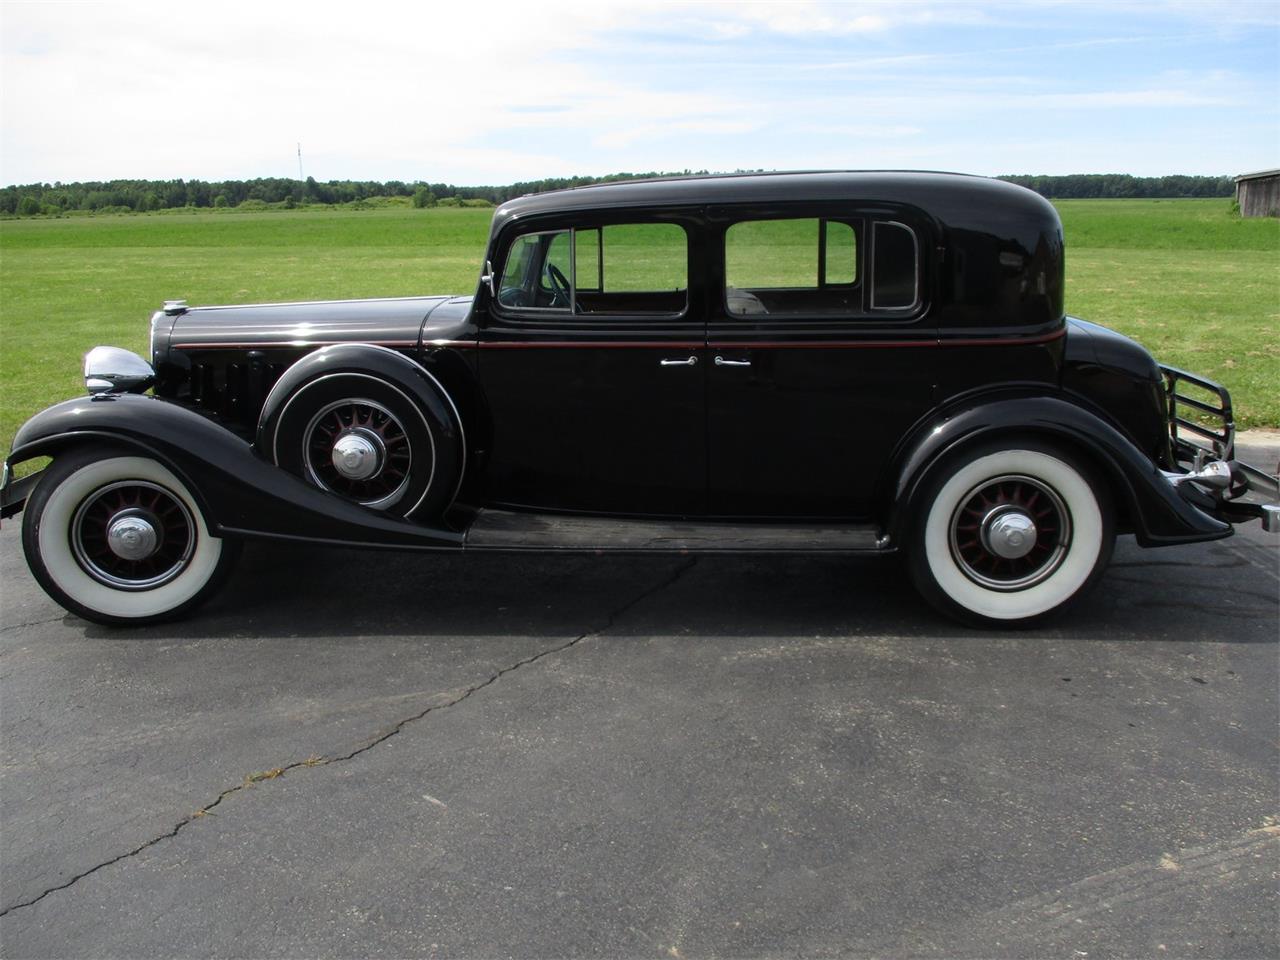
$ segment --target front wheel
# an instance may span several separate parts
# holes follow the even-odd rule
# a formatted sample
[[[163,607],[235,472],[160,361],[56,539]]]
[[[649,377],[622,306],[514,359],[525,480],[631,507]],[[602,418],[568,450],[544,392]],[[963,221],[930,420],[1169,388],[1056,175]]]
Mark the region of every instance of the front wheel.
[[[213,592],[231,568],[240,544],[212,536],[190,489],[167,468],[153,459],[101,450],[83,450],[59,457],[45,472],[25,507],[22,532],[24,551],[32,573],[46,593],[67,610],[89,620],[110,625],[140,625],[175,617],[193,608]]]
[[[1105,569],[1114,545],[1114,523],[1110,494],[1087,467],[1062,450],[1028,443],[1008,448],[988,447],[937,468],[920,501],[923,512],[913,531],[909,562],[914,583],[923,595],[943,612],[974,625],[1024,627],[1063,608],[1090,588]]]

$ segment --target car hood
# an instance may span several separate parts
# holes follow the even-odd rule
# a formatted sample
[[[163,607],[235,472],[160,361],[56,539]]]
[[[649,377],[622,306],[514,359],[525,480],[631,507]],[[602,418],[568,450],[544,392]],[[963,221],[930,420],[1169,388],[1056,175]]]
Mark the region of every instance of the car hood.
[[[188,308],[176,317],[168,334],[169,345],[174,349],[244,348],[278,346],[308,347],[351,342],[375,343],[391,347],[412,347],[418,343],[420,334],[434,310],[454,298],[443,296],[200,307]]]

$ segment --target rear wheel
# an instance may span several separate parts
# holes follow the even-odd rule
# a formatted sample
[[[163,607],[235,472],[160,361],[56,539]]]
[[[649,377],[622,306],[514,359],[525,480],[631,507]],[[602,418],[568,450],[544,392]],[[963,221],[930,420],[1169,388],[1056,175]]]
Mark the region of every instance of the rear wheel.
[[[1063,608],[1090,588],[1108,564],[1115,538],[1110,494],[1086,466],[1065,452],[1030,442],[1015,448],[986,447],[940,467],[920,498],[923,514],[913,533],[909,563],[917,589],[939,609],[969,623],[990,626],[1026,626]]]
[[[22,533],[25,556],[36,580],[57,603],[83,618],[104,624],[145,624],[181,615],[207,598],[231,570],[239,543],[212,536],[188,487],[167,468],[153,459],[101,450],[84,450],[59,457],[45,472],[25,507]]]

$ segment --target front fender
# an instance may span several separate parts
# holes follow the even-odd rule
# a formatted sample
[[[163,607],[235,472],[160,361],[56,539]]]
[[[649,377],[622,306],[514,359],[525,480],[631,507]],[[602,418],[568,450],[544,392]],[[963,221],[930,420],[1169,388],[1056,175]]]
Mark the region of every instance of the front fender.
[[[423,526],[372,511],[325,493],[258,457],[249,444],[218,424],[186,408],[159,398],[135,395],[106,395],[70,400],[47,409],[27,421],[17,432],[8,462],[14,464],[40,456],[54,456],[87,443],[130,448],[161,461],[184,481],[197,501],[211,530],[222,536],[246,536],[364,546],[417,549],[445,549],[461,547],[462,535],[449,530]]]
[[[885,489],[889,520],[887,527],[893,542],[902,542],[912,517],[917,515],[919,493],[934,470],[940,469],[949,455],[961,452],[967,447],[1004,437],[1031,437],[1062,445],[1085,456],[1109,483],[1140,544],[1150,546],[1217,539],[1231,535],[1232,527],[1189,504],[1164,477],[1157,465],[1116,428],[1092,412],[1065,399],[1053,396],[1032,395],[974,398],[961,408],[950,410],[919,426],[903,447]]]
[[[260,415],[255,445],[262,456],[274,458],[275,433],[284,406],[299,387],[315,378],[331,374],[356,373],[375,375],[407,391],[412,399],[424,409],[431,411],[434,419],[445,432],[442,440],[455,444],[460,456],[465,459],[465,446],[459,414],[444,388],[424,367],[394,350],[372,344],[339,344],[321,348],[295,362],[275,383],[265,401]]]

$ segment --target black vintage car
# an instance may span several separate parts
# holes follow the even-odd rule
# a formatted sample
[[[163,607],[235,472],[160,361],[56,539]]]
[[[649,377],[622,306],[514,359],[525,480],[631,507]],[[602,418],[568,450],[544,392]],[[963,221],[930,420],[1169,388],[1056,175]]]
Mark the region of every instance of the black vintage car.
[[[204,307],[172,301],[151,319],[151,362],[105,346],[86,355],[87,396],[49,408],[21,427],[6,465],[2,514],[24,510],[23,545],[35,578],[65,608],[100,623],[141,623],[188,611],[226,574],[242,537],[416,550],[722,553],[903,553],[917,588],[939,608],[970,623],[1022,625],[1060,609],[1100,577],[1119,532],[1150,546],[1223,538],[1251,517],[1276,526],[1276,478],[1234,461],[1231,402],[1221,386],[1160,364],[1130,339],[1063,314],[1063,231],[1054,207],[1033,193],[998,181],[943,173],[823,173],[632,181],[523,197],[497,209],[475,296]],[[12,483],[10,466],[41,455],[55,458],[46,470]]]

